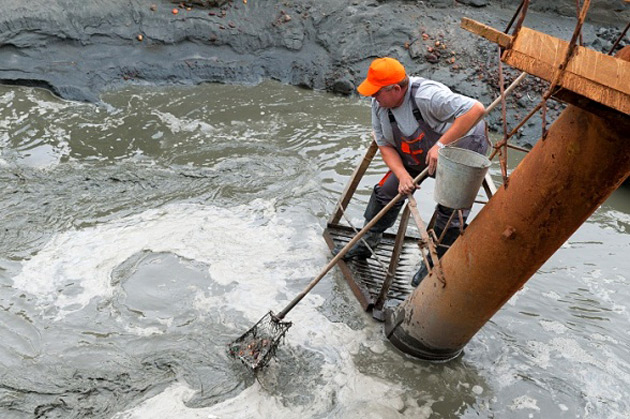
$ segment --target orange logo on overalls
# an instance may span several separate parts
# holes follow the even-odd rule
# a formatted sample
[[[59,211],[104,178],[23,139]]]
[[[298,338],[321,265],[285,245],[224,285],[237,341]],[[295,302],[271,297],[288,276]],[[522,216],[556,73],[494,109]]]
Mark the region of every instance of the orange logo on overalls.
[[[414,150],[411,149],[410,144],[412,144],[416,143],[420,141],[424,138],[425,134],[423,131],[419,136],[412,140],[408,141],[407,141],[403,139],[401,142],[401,151],[406,154],[410,155],[413,159],[415,161],[419,164],[420,163],[416,157],[415,159],[415,155],[422,154],[423,150],[422,149]]]

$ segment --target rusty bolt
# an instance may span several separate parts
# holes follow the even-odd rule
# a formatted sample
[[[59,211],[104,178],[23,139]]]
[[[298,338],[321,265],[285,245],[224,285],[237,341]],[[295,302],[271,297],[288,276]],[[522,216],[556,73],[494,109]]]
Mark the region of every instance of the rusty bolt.
[[[510,240],[514,239],[516,234],[516,230],[515,228],[511,226],[507,226],[507,227],[502,234],[502,238],[505,240]]]

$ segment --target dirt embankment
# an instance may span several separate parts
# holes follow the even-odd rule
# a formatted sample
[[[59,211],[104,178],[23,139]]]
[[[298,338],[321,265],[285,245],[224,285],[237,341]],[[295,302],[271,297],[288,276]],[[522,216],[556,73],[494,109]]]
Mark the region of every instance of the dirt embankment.
[[[0,20],[0,82],[46,87],[66,99],[97,102],[100,91],[132,83],[166,84],[212,82],[254,84],[267,79],[344,94],[353,94],[373,57],[388,55],[399,58],[411,73],[441,81],[460,92],[490,103],[497,93],[497,47],[459,27],[462,16],[469,17],[504,30],[519,4],[519,0],[444,0],[422,1],[334,0],[192,0],[187,3],[175,3],[169,0],[110,0],[106,2],[88,2],[73,0],[30,0],[5,5]],[[584,44],[606,52],[630,17],[630,7],[622,0],[602,0],[592,7],[584,33]],[[569,40],[575,24],[575,0],[560,0],[531,5],[525,25]],[[537,101],[546,84],[531,78],[510,99],[511,116],[523,116]],[[532,121],[519,136],[522,143],[533,143],[538,136],[540,122]],[[490,119],[491,127],[499,129],[498,115]],[[628,36],[621,44],[630,42]]]

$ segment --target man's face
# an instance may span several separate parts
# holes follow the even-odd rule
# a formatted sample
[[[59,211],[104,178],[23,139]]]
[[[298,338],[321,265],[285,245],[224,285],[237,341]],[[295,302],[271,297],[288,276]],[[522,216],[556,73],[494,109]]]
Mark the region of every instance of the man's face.
[[[404,97],[404,92],[400,86],[396,84],[384,87],[371,96],[376,99],[380,106],[384,108],[394,108],[400,106]]]

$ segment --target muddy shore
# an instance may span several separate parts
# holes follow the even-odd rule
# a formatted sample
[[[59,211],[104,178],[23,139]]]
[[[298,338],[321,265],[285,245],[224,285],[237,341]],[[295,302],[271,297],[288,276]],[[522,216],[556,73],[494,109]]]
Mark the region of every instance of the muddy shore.
[[[186,4],[163,0],[112,0],[105,2],[81,2],[74,0],[31,0],[27,3],[15,2],[4,6],[0,21],[0,79],[1,83],[45,87],[65,99],[99,103],[99,94],[106,89],[115,89],[130,83],[158,85],[211,82],[254,84],[271,79],[311,89],[321,89],[344,95],[353,94],[373,58],[388,55],[399,58],[411,73],[444,82],[453,89],[489,104],[497,94],[497,46],[460,28],[461,17],[469,17],[499,29],[505,30],[520,1],[452,0],[417,1],[337,0],[194,0]],[[606,53],[630,17],[630,7],[621,0],[605,0],[592,6],[583,33],[585,45]],[[524,25],[569,40],[575,24],[575,1],[562,0],[549,5],[532,4]],[[545,84],[530,77],[509,101],[510,117],[520,118],[537,103]],[[540,123],[538,118],[524,127],[517,141],[524,145],[533,144],[539,136]],[[495,112],[489,121],[492,129],[500,130],[500,112]],[[559,104],[551,103],[550,119],[563,107]],[[509,82],[518,72],[507,68]],[[630,43],[627,35],[620,45]]]

